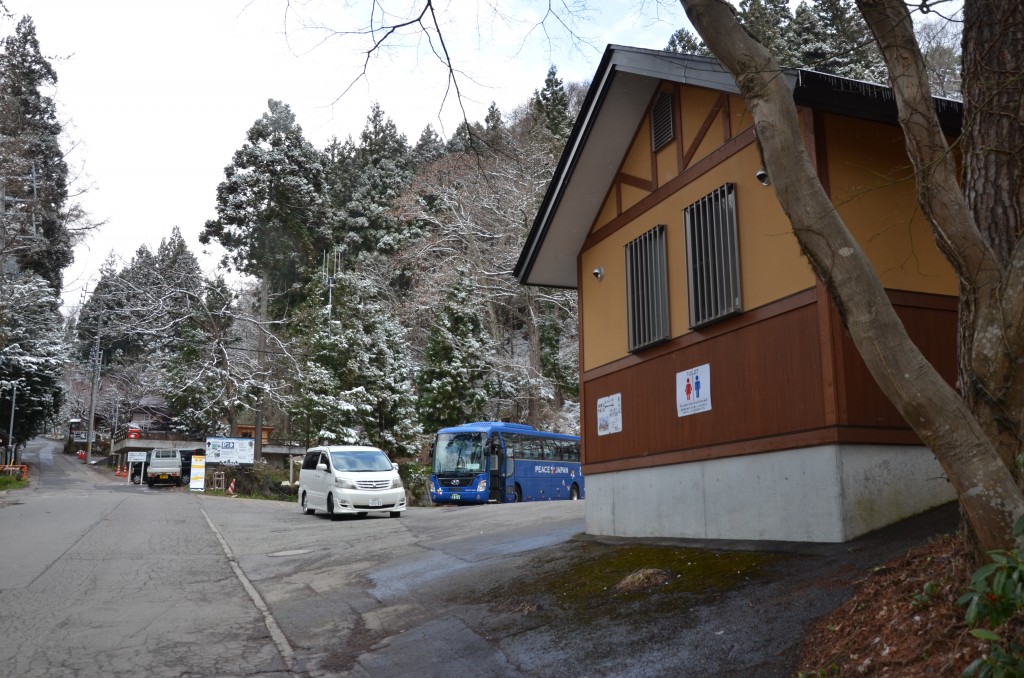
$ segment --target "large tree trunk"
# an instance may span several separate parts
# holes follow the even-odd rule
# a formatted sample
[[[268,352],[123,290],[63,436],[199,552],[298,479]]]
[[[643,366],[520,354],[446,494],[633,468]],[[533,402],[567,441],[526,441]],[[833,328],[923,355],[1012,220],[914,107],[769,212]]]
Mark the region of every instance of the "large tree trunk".
[[[775,59],[738,24],[733,7],[722,0],[680,0],[705,43],[734,76],[755,122],[755,130],[772,184],[806,256],[837,305],[858,350],[879,386],[943,466],[961,501],[970,526],[984,550],[1013,546],[1013,520],[1024,512],[1024,499],[994,444],[967,403],[942,378],[911,341],[863,251],[839,217],[818,178],[804,147],[793,97]],[[968,269],[978,295],[990,295],[998,275],[990,250],[976,231],[956,181],[954,162],[945,145],[928,92],[919,50],[908,50],[904,39],[911,26],[898,15],[907,11],[898,0],[866,0],[890,17],[887,28],[898,28],[892,40],[905,42],[883,51],[896,85],[895,92],[911,158],[918,164],[918,182],[922,205],[932,222],[940,246],[963,280]]]
[[[975,0],[965,4],[963,43],[963,92],[965,99],[964,128],[960,145],[963,155],[963,188],[965,203],[991,250],[1002,275],[991,293],[980,299],[974,318],[965,318],[961,325],[961,377],[966,399],[996,445],[1006,465],[1015,471],[1019,486],[1024,487],[1024,480],[1016,457],[1021,453],[1024,418],[1024,361],[1019,359],[1024,349],[1021,326],[1024,307],[1022,236],[1024,232],[1024,15],[1024,4],[1019,0]]]

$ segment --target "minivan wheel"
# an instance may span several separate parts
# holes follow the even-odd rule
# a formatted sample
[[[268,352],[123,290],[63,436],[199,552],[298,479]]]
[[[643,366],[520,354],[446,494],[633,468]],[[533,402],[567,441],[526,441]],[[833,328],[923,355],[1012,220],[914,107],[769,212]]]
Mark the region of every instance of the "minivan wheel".
[[[337,516],[334,512],[334,507],[333,494],[328,492],[327,499],[327,512],[331,520],[337,519]]]
[[[315,510],[307,507],[307,495],[304,491],[301,496],[301,507],[303,511],[306,515],[311,515],[315,513]]]

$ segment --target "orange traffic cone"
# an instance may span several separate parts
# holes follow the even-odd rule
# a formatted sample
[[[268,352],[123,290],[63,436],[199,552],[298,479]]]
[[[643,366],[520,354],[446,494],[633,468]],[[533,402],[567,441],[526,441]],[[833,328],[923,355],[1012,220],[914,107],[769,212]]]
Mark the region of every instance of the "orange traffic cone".
[[[236,480],[232,479],[226,492],[227,495],[235,495],[235,481]]]

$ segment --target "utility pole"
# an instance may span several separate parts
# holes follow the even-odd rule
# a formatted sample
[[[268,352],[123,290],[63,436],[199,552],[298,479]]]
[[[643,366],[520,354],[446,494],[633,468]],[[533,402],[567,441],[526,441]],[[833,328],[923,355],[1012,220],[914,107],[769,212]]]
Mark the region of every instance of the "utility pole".
[[[12,383],[11,406],[10,420],[8,438],[8,444],[11,449],[10,456],[11,458],[9,462],[7,450],[5,450],[4,460],[5,464],[14,462],[14,450],[16,449],[13,438],[13,432],[15,413],[16,391],[16,383]]]
[[[91,464],[91,453],[94,434],[95,404],[96,404],[102,358],[102,352],[98,348],[98,336],[97,339],[97,346],[94,350],[93,354],[95,358],[93,381],[91,392],[89,416],[89,423],[87,436],[86,455],[86,464]]]
[[[86,449],[86,464],[91,464],[91,452],[94,435],[95,415],[95,410],[102,358],[102,352],[100,349],[100,332],[103,312],[101,307],[98,314],[95,344],[91,352],[94,362],[94,370],[93,381],[90,400],[89,421]]]

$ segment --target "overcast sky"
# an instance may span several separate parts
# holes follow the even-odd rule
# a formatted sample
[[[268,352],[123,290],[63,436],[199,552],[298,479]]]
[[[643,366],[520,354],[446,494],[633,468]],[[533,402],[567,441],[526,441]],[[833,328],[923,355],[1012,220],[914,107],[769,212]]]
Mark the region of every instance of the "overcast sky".
[[[291,106],[308,140],[321,149],[332,136],[357,138],[375,100],[413,144],[427,123],[447,138],[463,115],[452,93],[445,100],[446,73],[429,54],[422,36],[407,36],[369,63],[367,76],[347,89],[362,69],[365,38],[325,38],[325,32],[303,28],[303,19],[341,30],[364,26],[368,6],[333,0],[293,1],[286,21],[286,0],[4,0],[16,19],[26,14],[33,16],[41,48],[58,72],[56,99],[67,130],[70,166],[81,173],[77,187],[90,189],[80,200],[93,219],[106,224],[76,251],[75,262],[65,273],[65,305],[73,305],[95,284],[98,268],[112,250],[127,262],[143,243],[152,249],[177,226],[209,272],[216,268],[217,252],[204,256],[197,237],[206,220],[215,217],[215,190],[247,130],[267,109],[267,99],[280,99]],[[685,19],[678,3],[647,4],[648,12],[636,13],[640,2],[605,0],[576,30],[591,42],[574,48],[553,22],[548,24],[549,43],[542,30],[528,31],[547,2],[506,5],[515,22],[498,20],[488,4],[463,0],[448,7],[436,2],[448,49],[462,73],[459,83],[469,120],[481,122],[492,100],[506,114],[542,85],[549,65],[553,63],[564,81],[590,80],[607,43],[661,49]],[[0,35],[12,34],[14,21],[0,21]]]

